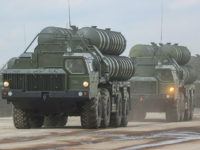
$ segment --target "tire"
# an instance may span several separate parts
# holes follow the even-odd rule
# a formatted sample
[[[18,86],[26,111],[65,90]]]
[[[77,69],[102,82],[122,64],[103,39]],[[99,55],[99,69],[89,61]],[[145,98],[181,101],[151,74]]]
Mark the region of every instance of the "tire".
[[[192,120],[193,119],[194,109],[194,105],[193,96],[190,102],[190,113],[189,120]]]
[[[100,89],[96,97],[97,98],[92,99],[87,102],[82,106],[81,117],[81,122],[82,128],[96,129],[100,127],[102,118],[102,102],[101,98]]]
[[[166,120],[169,122],[176,122],[184,120],[185,108],[184,96],[183,93],[180,93],[180,98],[174,102],[175,103],[169,105],[166,111]]]
[[[180,108],[181,106],[180,111],[181,116],[179,117],[181,117],[180,120],[180,121],[184,121],[185,115],[185,107],[186,103],[184,94],[182,93],[181,92],[180,98],[181,102],[180,100]]]
[[[181,121],[181,116],[179,108],[178,104],[179,105],[176,101],[175,104],[169,104],[171,105],[167,108],[166,115],[166,120],[169,122],[176,122]]]
[[[169,122],[178,122],[180,119],[180,114],[172,114],[175,113],[180,113],[176,111],[176,108],[171,108],[174,106],[168,106],[167,110],[166,111],[166,121]]]
[[[123,100],[122,107],[122,118],[121,125],[122,127],[126,127],[128,125],[128,121],[129,109],[129,94],[127,93],[128,94],[126,99]]]
[[[101,89],[101,93],[102,105],[102,116],[101,127],[106,128],[108,127],[110,123],[111,109],[111,103],[110,94],[108,90],[106,89]]]
[[[122,96],[120,92],[119,92],[115,98],[116,102],[116,112],[112,112],[111,115],[110,126],[113,127],[119,127],[121,125],[122,115]]]
[[[190,114],[189,120],[193,120],[194,108],[192,108]]]
[[[191,101],[188,97],[187,101],[186,105],[187,103],[187,109],[185,111],[184,120],[186,121],[190,120],[191,113],[190,115],[191,111],[191,108],[192,110],[191,105]]]
[[[60,127],[64,127],[66,125],[68,117],[64,115],[58,114],[60,115],[53,115],[45,116],[44,125],[44,126],[49,128]]]
[[[44,117],[42,116],[31,116],[29,121],[30,123],[31,128],[41,128],[43,124],[44,120]]]
[[[30,117],[29,113],[26,111],[25,110],[14,107],[13,108],[13,118],[14,126],[18,129],[29,129],[31,128],[30,123],[29,121]]]

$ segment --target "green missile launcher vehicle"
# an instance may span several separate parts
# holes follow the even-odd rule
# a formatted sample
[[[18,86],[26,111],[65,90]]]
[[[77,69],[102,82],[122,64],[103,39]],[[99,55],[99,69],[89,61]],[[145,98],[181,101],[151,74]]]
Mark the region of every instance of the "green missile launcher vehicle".
[[[66,124],[68,116],[80,116],[81,120],[81,124],[83,128],[95,128],[113,126],[111,127],[127,126],[130,101],[130,85],[128,81],[134,74],[134,66],[133,62],[130,58],[118,56],[125,50],[126,45],[126,41],[124,37],[121,33],[112,31],[109,29],[104,30],[94,27],[90,27],[79,29],[73,25],[70,29],[52,27],[48,27],[44,29],[35,37],[33,41],[37,39],[38,43],[33,53],[27,51],[33,42],[28,47],[25,52],[16,58],[12,58],[7,64],[7,68],[3,70],[3,84],[2,97],[13,104],[13,118],[15,127],[20,129],[29,128],[39,128],[43,126],[48,127],[61,127]]]
[[[133,110],[131,113],[131,119],[137,120],[141,120],[145,118],[147,112],[166,112],[166,119],[169,121],[174,121],[191,120],[193,115],[194,105],[194,99],[195,87],[193,83],[196,79],[196,72],[191,66],[187,64],[189,61],[191,56],[190,52],[186,47],[177,45],[178,44],[172,45],[170,43],[163,45],[158,46],[154,43],[151,45],[137,45],[132,48],[130,52],[130,57],[134,60],[135,68],[135,75],[130,79],[131,85],[131,94]]]

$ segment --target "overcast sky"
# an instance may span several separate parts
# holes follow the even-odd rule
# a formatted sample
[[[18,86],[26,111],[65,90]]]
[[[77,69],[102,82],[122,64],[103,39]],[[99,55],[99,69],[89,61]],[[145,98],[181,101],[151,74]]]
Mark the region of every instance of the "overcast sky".
[[[127,55],[131,47],[136,44],[148,44],[152,42],[160,43],[161,13],[161,0],[71,0],[71,12],[72,24],[79,27],[96,25],[101,28],[111,28],[114,30],[122,32],[125,36],[127,40],[127,47],[125,53],[122,55]],[[66,27],[68,17],[67,4],[67,0],[1,0],[0,9],[0,66],[10,58],[15,56],[19,56],[37,33],[47,26],[53,26]],[[163,35],[163,43],[169,42],[176,43],[187,46],[192,52],[192,54],[200,53],[200,0],[164,0],[164,12]]]

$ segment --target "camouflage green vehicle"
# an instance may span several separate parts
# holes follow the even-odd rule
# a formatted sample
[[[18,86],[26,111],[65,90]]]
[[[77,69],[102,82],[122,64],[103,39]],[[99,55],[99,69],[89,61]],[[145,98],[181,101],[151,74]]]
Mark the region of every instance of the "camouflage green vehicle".
[[[28,47],[26,51],[16,58],[12,58],[7,64],[7,68],[3,70],[3,86],[2,97],[13,104],[14,108],[13,113],[13,118],[15,127],[20,129],[29,128],[39,128],[43,126],[48,127],[61,127],[66,124],[68,116],[80,116],[81,120],[81,124],[83,128],[95,128],[113,126],[111,127],[127,126],[128,121],[130,86],[128,80],[134,75],[134,66],[132,60],[127,57],[118,56],[125,50],[126,45],[126,41],[124,37],[121,33],[112,31],[109,29],[104,30],[93,27],[87,27],[80,29],[72,25],[72,29],[59,28],[55,27],[48,27],[44,29],[35,37],[33,41],[37,39],[38,43],[33,53],[27,51],[32,43]]]
[[[172,45],[169,43],[165,45],[161,44],[158,46],[154,43],[151,45],[137,45],[132,48],[130,52],[130,57],[134,60],[135,68],[135,75],[130,79],[131,85],[131,94],[133,110],[131,113],[134,120],[141,120],[145,118],[147,112],[166,112],[166,119],[169,121],[174,121],[191,120],[193,115],[194,105],[194,99],[195,87],[193,83],[196,79],[196,75],[195,71],[192,67],[187,64],[191,56],[189,51],[185,46]]]

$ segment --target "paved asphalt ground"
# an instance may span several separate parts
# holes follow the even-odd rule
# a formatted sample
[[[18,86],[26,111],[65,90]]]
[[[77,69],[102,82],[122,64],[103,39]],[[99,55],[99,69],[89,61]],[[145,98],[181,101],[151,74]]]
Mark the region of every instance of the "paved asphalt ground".
[[[67,123],[66,127],[62,128],[52,129],[45,128],[37,129],[30,129],[24,130],[15,129],[12,122],[12,118],[0,118],[0,149],[4,150],[11,149],[16,149],[23,150],[27,149],[46,150],[58,150],[71,149],[75,150],[84,149],[91,150],[95,149],[102,150],[120,149],[125,150],[146,149],[155,150],[155,149],[164,150],[200,150],[200,111],[196,109],[195,114],[193,121],[185,122],[181,122],[169,123],[165,121],[165,115],[156,113],[149,113],[145,121],[141,122],[129,122],[128,127],[124,128],[92,129],[94,130],[85,129],[81,129],[79,117],[73,117],[69,118],[69,122]]]

